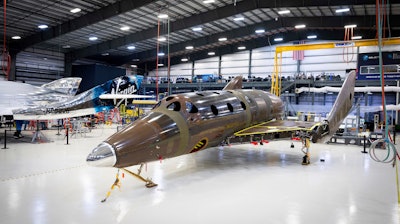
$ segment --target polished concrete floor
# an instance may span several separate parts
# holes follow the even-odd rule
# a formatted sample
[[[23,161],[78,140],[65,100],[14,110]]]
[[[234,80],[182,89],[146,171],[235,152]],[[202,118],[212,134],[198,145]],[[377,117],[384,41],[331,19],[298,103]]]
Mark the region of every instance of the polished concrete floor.
[[[372,160],[369,155],[360,153],[361,146],[312,144],[312,164],[308,166],[301,166],[300,142],[295,142],[295,148],[290,148],[290,141],[276,141],[260,146],[246,144],[220,148],[212,148],[193,154],[147,164],[142,174],[153,179],[159,186],[152,188],[145,188],[143,183],[128,175],[123,178],[120,190],[115,189],[105,203],[100,203],[114,181],[117,170],[113,168],[99,168],[86,166],[85,159],[90,150],[116,130],[110,127],[97,128],[85,136],[72,137],[68,146],[63,136],[57,136],[54,131],[44,131],[45,135],[53,142],[32,145],[28,136],[8,144],[8,149],[0,149],[0,223],[32,223],[36,224],[59,223],[221,223],[326,224],[346,224],[353,223],[372,224],[381,223],[390,224],[399,223],[399,205],[397,201],[395,168],[388,164],[378,163]],[[24,135],[32,135],[29,131]]]

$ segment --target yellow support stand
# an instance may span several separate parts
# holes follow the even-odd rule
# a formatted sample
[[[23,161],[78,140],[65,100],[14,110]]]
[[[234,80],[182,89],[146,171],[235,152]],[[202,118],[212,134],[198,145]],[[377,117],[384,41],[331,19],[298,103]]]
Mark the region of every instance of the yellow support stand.
[[[274,72],[272,76],[271,85],[271,93],[277,95],[275,96],[280,96],[281,82],[281,74],[282,56],[282,52],[275,51],[274,64]]]

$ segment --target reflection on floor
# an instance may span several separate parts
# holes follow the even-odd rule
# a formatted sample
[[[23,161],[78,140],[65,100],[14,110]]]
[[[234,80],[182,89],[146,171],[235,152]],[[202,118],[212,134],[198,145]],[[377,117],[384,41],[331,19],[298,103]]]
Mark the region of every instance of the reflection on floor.
[[[390,224],[399,223],[399,208],[397,202],[395,169],[389,165],[377,163],[371,160],[368,154],[359,153],[363,149],[356,146],[315,144],[311,148],[311,166],[301,166],[300,142],[295,142],[295,149],[290,148],[290,141],[274,141],[262,146],[246,144],[220,148],[212,148],[193,154],[147,164],[142,174],[153,179],[159,186],[149,189],[145,188],[144,184],[126,175],[120,190],[115,189],[105,204],[100,202],[114,181],[117,170],[112,168],[96,168],[87,166],[85,162],[86,156],[93,148],[108,136],[117,130],[113,128],[98,128],[87,134],[86,138],[77,136],[67,146],[63,135],[57,136],[55,131],[45,131],[45,135],[54,142],[38,144],[14,141],[8,144],[8,149],[0,149],[0,215],[1,223],[181,223],[280,223],[297,224],[332,223],[336,224],[361,223],[381,223]]]

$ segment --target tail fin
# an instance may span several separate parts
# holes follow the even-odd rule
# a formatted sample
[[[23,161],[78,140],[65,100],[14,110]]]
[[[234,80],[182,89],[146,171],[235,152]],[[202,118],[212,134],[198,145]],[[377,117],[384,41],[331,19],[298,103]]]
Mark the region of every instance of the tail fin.
[[[354,97],[354,92],[356,76],[356,72],[355,71],[351,71],[348,75],[342,86],[342,88],[338,95],[336,100],[331,110],[327,119],[329,126],[330,131],[329,134],[331,135],[335,133],[339,127],[342,122],[348,114],[350,111],[353,105]]]
[[[77,92],[82,79],[83,78],[75,77],[71,77],[67,78],[62,78],[49,83],[45,84],[40,87],[44,88],[49,89],[57,92],[72,96],[76,94]]]
[[[242,77],[240,76],[238,76],[234,78],[223,88],[223,90],[227,90],[242,89]]]
[[[321,141],[323,142],[332,136],[338,129],[343,120],[344,120],[350,111],[353,105],[354,97],[354,92],[356,76],[356,72],[352,70],[348,75],[342,86],[340,91],[325,123],[318,127],[318,128],[313,135],[312,140],[314,142]]]

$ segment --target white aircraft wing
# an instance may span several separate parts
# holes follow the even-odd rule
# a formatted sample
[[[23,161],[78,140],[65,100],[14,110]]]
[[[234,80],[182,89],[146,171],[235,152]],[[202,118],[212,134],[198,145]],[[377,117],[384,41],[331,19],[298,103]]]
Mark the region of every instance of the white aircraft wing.
[[[103,94],[98,97],[101,99],[137,99],[142,98],[140,99],[151,98],[155,98],[155,96],[142,95],[130,94]]]

